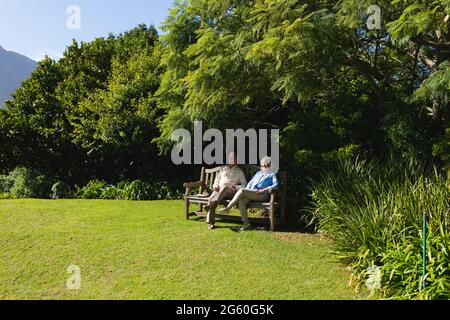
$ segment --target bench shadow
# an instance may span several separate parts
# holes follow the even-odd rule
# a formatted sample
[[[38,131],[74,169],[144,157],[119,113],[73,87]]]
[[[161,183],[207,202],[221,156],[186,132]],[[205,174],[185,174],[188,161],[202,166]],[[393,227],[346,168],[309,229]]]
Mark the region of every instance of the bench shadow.
[[[215,229],[228,229],[234,232],[240,232],[240,228],[242,227],[242,223],[233,221],[224,221],[220,219],[217,219],[216,222],[230,224],[232,224],[232,226],[228,225],[229,226],[219,225],[216,224]],[[190,221],[194,221],[196,222],[205,224],[205,228],[207,226],[206,221],[206,219],[202,217],[197,217],[195,218],[191,218]],[[264,228],[267,230],[268,230],[268,228]]]
[[[301,225],[288,225],[286,226],[279,226],[275,232],[286,233],[316,234],[316,233],[313,227],[308,227]],[[216,222],[229,224],[225,226],[223,225],[216,225],[214,229],[228,229],[234,232],[241,232],[242,222],[235,221],[231,221],[223,220],[219,218]],[[250,231],[265,231],[270,232],[270,228],[268,226],[264,226],[253,223],[251,226]],[[196,217],[189,220],[194,221],[200,223],[204,223],[206,227],[206,219],[203,217]]]

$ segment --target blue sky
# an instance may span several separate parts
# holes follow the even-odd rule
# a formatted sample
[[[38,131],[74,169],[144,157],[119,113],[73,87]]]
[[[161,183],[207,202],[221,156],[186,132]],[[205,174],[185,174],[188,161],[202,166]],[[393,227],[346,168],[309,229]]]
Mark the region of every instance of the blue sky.
[[[89,41],[100,36],[107,36],[110,32],[119,33],[130,29],[141,23],[153,24],[159,27],[166,17],[175,0],[48,0],[0,0],[0,46],[8,50],[17,52],[39,61],[47,54],[54,59],[60,57],[66,46],[70,44],[73,38],[79,41]],[[66,11],[72,5],[79,6],[81,21],[80,29],[68,29],[67,22],[72,15]]]

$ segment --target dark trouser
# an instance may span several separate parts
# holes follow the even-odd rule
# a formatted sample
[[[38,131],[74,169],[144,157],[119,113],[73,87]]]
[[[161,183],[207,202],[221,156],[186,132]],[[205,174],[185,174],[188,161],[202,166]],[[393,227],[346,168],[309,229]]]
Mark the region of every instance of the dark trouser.
[[[216,210],[222,200],[233,197],[235,193],[231,188],[226,187],[219,191],[220,192],[214,191],[211,195],[208,203],[209,209],[206,222],[209,224],[215,224],[215,220]]]

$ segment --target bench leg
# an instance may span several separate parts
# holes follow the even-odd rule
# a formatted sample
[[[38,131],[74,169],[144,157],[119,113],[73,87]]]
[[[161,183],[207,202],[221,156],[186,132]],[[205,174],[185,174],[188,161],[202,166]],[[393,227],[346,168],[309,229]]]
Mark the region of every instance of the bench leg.
[[[273,201],[270,206],[269,212],[270,216],[270,231],[274,232],[276,227],[275,222],[275,213]]]
[[[185,198],[184,208],[185,210],[185,217],[188,221],[189,219],[190,214],[189,212],[190,202],[186,196]]]
[[[281,202],[282,200],[281,207],[281,223],[282,227],[286,227],[286,192],[285,190],[282,194]]]

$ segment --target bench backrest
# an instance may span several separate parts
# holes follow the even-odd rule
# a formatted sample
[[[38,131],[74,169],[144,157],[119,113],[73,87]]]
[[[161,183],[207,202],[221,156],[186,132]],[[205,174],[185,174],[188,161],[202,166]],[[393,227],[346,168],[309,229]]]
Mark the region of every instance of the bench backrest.
[[[220,171],[223,166],[218,167],[210,168],[202,168],[201,174],[200,181],[204,182],[205,187],[206,186],[207,190],[203,190],[203,188],[200,188],[200,193],[207,191],[212,191],[214,182],[217,175]],[[248,182],[258,171],[260,169],[255,165],[245,165],[243,166],[238,166],[243,170]],[[285,189],[286,177],[286,172],[279,172],[278,177],[280,181],[281,188]]]

